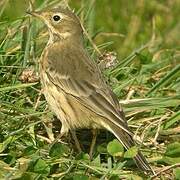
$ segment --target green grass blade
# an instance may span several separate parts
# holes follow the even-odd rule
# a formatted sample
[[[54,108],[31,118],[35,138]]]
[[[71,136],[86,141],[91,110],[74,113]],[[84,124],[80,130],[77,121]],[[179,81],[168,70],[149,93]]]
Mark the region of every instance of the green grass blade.
[[[180,64],[178,65],[168,73],[159,81],[148,91],[147,96],[150,96],[154,91],[159,90],[157,89],[167,84],[168,83],[176,76],[180,73]]]
[[[17,84],[12,86],[2,87],[0,88],[0,92],[2,92],[16,89],[21,89],[33,86],[37,84],[37,82],[35,83],[31,83],[21,84]]]
[[[165,129],[167,129],[173,125],[177,122],[179,121],[180,123],[180,111],[178,112],[173,114],[173,116],[169,118],[167,122],[165,123],[164,128]]]

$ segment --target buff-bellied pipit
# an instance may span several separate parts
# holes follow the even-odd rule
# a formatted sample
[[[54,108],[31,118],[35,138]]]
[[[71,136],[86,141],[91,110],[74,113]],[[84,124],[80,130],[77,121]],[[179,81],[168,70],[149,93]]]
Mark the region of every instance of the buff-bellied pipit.
[[[59,8],[38,12],[29,13],[41,19],[47,26],[49,33],[49,40],[42,54],[39,65],[40,67],[40,76],[42,85],[44,89],[44,95],[51,109],[62,122],[61,134],[67,133],[70,130],[81,128],[92,128],[90,129],[104,128],[112,132],[127,150],[136,144],[132,138],[133,134],[129,129],[124,115],[117,98],[105,81],[98,67],[85,50],[83,43],[83,31],[78,18],[69,8],[59,7]],[[153,173],[153,171],[146,160],[139,150],[134,159],[138,167],[142,169],[143,171]]]

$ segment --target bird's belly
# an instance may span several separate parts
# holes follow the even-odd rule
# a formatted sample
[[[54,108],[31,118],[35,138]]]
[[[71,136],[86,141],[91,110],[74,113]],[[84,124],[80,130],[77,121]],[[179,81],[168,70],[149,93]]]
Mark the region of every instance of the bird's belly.
[[[43,84],[43,90],[46,100],[49,104],[50,108],[56,115],[60,120],[62,122],[62,126],[63,126],[67,129],[87,128],[100,128],[100,126],[95,122],[97,122],[96,115],[90,111],[85,107],[74,97],[69,94],[67,94],[62,90],[60,88],[56,89],[58,88],[46,78],[44,78],[45,76],[44,74],[43,77],[41,75],[42,86]]]

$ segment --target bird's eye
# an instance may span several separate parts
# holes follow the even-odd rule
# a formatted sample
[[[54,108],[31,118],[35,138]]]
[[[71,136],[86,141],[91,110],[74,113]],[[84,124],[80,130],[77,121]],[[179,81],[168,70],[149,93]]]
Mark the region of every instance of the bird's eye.
[[[58,15],[54,15],[53,18],[53,20],[57,22],[57,21],[61,20],[61,17]]]

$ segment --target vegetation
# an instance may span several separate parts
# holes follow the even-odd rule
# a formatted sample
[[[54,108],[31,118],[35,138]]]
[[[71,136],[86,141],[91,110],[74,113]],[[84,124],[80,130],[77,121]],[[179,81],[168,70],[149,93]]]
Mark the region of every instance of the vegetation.
[[[155,0],[147,1],[143,0],[133,1],[114,0],[110,2],[109,0],[98,1],[94,0],[83,0],[79,1],[70,1],[70,6],[74,7],[93,42],[86,38],[86,48],[95,60],[103,59],[106,63],[108,59],[118,61],[115,65],[103,70],[109,82],[124,108],[128,122],[140,144],[141,149],[155,170],[159,174],[153,179],[180,179],[180,145],[179,141],[180,131],[179,123],[180,117],[179,105],[180,101],[180,79],[179,46],[180,28],[179,19],[180,5],[178,0]],[[29,7],[28,1],[22,0],[0,0],[0,11],[0,179],[71,179],[75,180],[102,179],[148,179],[136,167],[133,163],[132,158],[136,153],[136,148],[125,151],[112,135],[106,131],[101,131],[98,138],[92,162],[88,154],[91,135],[90,130],[78,130],[77,134],[83,147],[83,153],[78,154],[71,137],[64,138],[61,142],[53,142],[60,132],[60,122],[53,115],[49,109],[40,89],[40,84],[38,80],[38,59],[47,41],[47,34],[42,23],[24,14]],[[59,2],[55,0],[36,0],[33,8],[40,9]],[[104,55],[100,57],[99,51]]]

